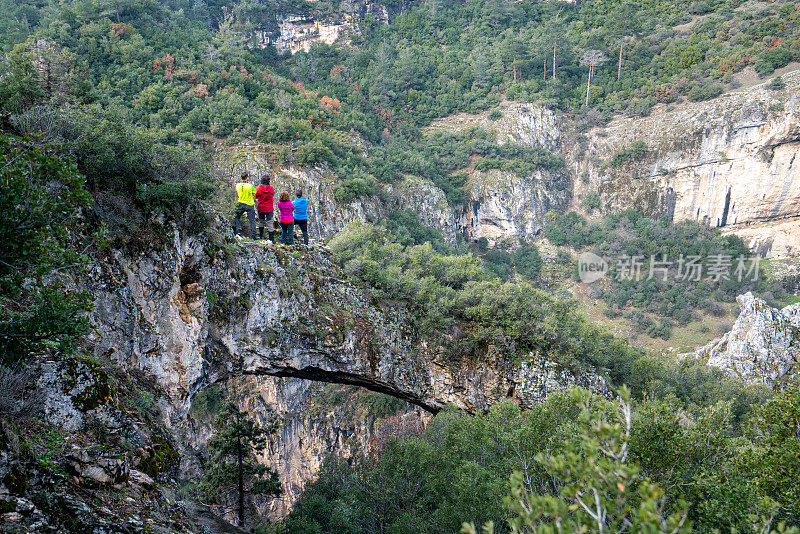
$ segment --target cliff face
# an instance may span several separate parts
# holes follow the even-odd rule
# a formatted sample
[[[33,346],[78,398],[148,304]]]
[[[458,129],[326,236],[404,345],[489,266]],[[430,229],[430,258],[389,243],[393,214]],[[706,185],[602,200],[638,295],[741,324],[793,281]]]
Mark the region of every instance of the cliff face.
[[[471,411],[484,409],[508,395],[527,405],[538,402],[555,389],[575,383],[605,393],[604,379],[590,373],[577,376],[532,354],[521,362],[509,362],[500,354],[488,353],[484,361],[454,360],[440,349],[418,341],[413,332],[413,319],[405,309],[374,301],[365,290],[345,281],[323,247],[289,247],[183,236],[175,229],[163,242],[137,252],[114,252],[90,272],[86,286],[97,296],[92,318],[95,328],[88,345],[95,355],[150,378],[164,393],[157,400],[166,425],[181,448],[181,470],[188,475],[198,473],[197,454],[202,452],[211,430],[207,423],[191,417],[192,399],[213,383],[233,380],[250,392],[248,409],[264,418],[268,409],[282,414],[283,425],[267,456],[270,463],[277,466],[288,493],[279,501],[262,505],[276,514],[284,513],[298,495],[303,483],[315,474],[325,453],[350,455],[362,450],[370,436],[373,422],[344,405],[321,416],[312,385],[302,379],[357,385],[398,397],[433,412],[450,403]]]
[[[787,87],[778,91],[768,89],[766,83],[744,91],[727,94],[707,102],[681,104],[676,106],[657,105],[648,117],[615,119],[605,127],[592,129],[582,143],[577,143],[568,152],[569,168],[583,179],[575,180],[576,197],[583,197],[587,191],[599,190],[604,212],[634,207],[653,214],[671,213],[675,220],[692,220],[718,227],[730,227],[734,233],[741,229],[743,237],[770,257],[797,252],[796,222],[788,219],[796,216],[800,207],[800,164],[796,157],[800,151],[800,72],[796,71],[783,76]],[[613,156],[630,147],[637,141],[645,142],[648,153],[639,161],[612,168],[609,164]],[[762,223],[779,221],[793,230],[784,230],[773,251],[773,227]],[[743,229],[758,222],[760,226]]]
[[[153,374],[174,402],[177,414],[186,407],[197,388],[236,373],[304,378],[357,385],[396,396],[434,412],[449,403],[472,411],[491,405],[511,387],[520,398],[536,400],[547,393],[553,379],[567,379],[566,374],[531,356],[529,365],[508,367],[501,358],[488,357],[489,362],[445,362],[438,349],[416,341],[412,327],[413,319],[405,309],[374,302],[366,291],[345,281],[323,247],[287,247],[260,242],[243,245],[180,237],[176,230],[173,241],[159,251],[132,257],[117,252],[113,262],[97,269],[94,279],[97,302],[93,317],[95,328],[90,340],[95,353]],[[546,378],[532,383],[527,366],[534,366]]]
[[[384,199],[364,198],[351,202],[337,202],[331,191],[336,178],[323,168],[313,169],[275,166],[262,147],[253,144],[219,150],[215,159],[218,174],[228,180],[242,170],[274,169],[283,172],[289,179],[279,181],[280,187],[304,186],[310,193],[315,230],[325,239],[354,218],[369,220],[383,217],[392,209],[412,209],[424,223],[441,231],[451,244],[459,233],[469,240],[487,236],[491,244],[506,240],[513,246],[540,233],[546,211],[581,210],[581,202],[590,191],[599,193],[602,214],[634,207],[653,216],[670,215],[675,221],[694,220],[741,236],[753,250],[769,258],[786,258],[800,253],[800,168],[795,156],[800,152],[800,71],[784,75],[785,89],[771,91],[765,84],[704,102],[655,107],[648,117],[618,118],[585,134],[574,133],[575,123],[537,105],[506,102],[499,104],[500,119],[489,120],[489,110],[477,115],[459,114],[434,121],[428,129],[457,132],[476,126],[495,133],[497,142],[541,147],[565,159],[563,171],[537,170],[528,177],[497,170],[478,171],[467,167],[466,203],[448,207],[441,190],[422,177],[409,177],[403,182],[386,188]],[[647,150],[642,157],[612,167],[611,160],[638,142],[643,142]]]
[[[458,208],[457,230],[470,240],[486,237],[492,245],[505,240],[514,247],[522,240],[529,240],[541,231],[547,211],[561,211],[566,208],[569,198],[570,181],[567,172],[538,170],[529,175],[519,175],[511,172],[496,170],[478,171],[470,167],[465,170],[469,177],[465,187],[467,199],[463,207]],[[495,120],[489,120],[489,110],[477,115],[460,114],[433,121],[428,129],[458,132],[477,127],[495,133],[497,144],[511,143],[525,146],[542,148],[557,155],[562,153],[562,135],[556,115],[551,111],[537,105],[512,102],[503,102],[498,106],[501,116]]]
[[[800,304],[790,305],[780,310],[768,306],[764,300],[755,297],[749,292],[736,298],[740,308],[740,313],[731,330],[718,339],[695,351],[694,356],[701,359],[707,359],[708,365],[720,368],[732,375],[740,378],[751,384],[762,384],[772,387],[781,382],[786,376],[797,372],[797,364],[800,360]]]

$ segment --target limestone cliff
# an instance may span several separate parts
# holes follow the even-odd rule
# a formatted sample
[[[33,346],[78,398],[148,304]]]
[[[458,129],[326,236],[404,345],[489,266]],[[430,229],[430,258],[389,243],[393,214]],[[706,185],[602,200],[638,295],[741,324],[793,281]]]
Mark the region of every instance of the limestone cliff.
[[[468,167],[467,172],[469,177],[465,187],[467,199],[463,207],[458,208],[457,230],[470,240],[486,237],[492,246],[506,240],[513,248],[522,240],[529,240],[541,231],[547,211],[561,211],[566,208],[569,198],[570,180],[566,172],[538,170],[527,176],[499,170],[478,171]],[[502,102],[497,109],[501,116],[493,121],[488,110],[478,115],[460,114],[433,121],[429,129],[457,132],[476,127],[495,133],[498,144],[510,143],[526,146],[542,148],[557,155],[561,154],[563,141],[558,119],[555,113],[541,106],[511,102]]]
[[[356,385],[394,396],[433,412],[450,403],[471,411],[485,409],[504,397],[512,397],[525,406],[542,400],[553,390],[575,383],[605,393],[605,381],[595,373],[576,375],[533,354],[514,362],[490,350],[482,361],[454,357],[439,346],[429,345],[415,336],[412,315],[402,307],[375,301],[367,291],[346,281],[324,247],[285,246],[251,242],[246,245],[212,232],[199,237],[183,235],[176,228],[166,232],[163,241],[143,250],[116,251],[94,266],[85,285],[97,296],[92,318],[95,328],[88,345],[95,356],[149,377],[165,393],[156,399],[167,427],[181,448],[181,472],[198,474],[197,454],[202,454],[211,427],[191,416],[192,399],[211,384],[250,375],[240,386],[254,393],[249,397],[253,414],[268,409],[281,414],[284,424],[267,457],[278,469],[288,493],[278,502],[263,504],[275,514],[283,513],[298,495],[303,483],[314,474],[326,452],[348,455],[359,452],[370,435],[372,422],[346,406],[328,411],[332,414],[321,418],[312,385],[302,379]],[[220,221],[218,231],[228,223]]]
[[[692,220],[718,227],[730,227],[733,232],[741,231],[744,238],[770,258],[796,254],[798,250],[796,216],[800,208],[800,165],[796,157],[800,151],[800,72],[796,71],[783,76],[787,86],[780,90],[770,90],[766,83],[740,92],[729,93],[706,102],[656,106],[646,118],[616,118],[606,126],[592,129],[583,141],[575,143],[568,152],[568,166],[578,179],[575,183],[576,198],[581,198],[589,191],[599,191],[604,212],[633,207],[654,215],[669,214],[676,220]],[[639,141],[646,143],[647,152],[641,160],[625,163],[617,167],[610,165],[612,158]],[[762,223],[777,221],[784,225],[773,249],[773,227]],[[758,227],[746,228],[757,223]]]
[[[788,375],[797,373],[797,364],[800,360],[800,304],[790,305],[780,310],[770,307],[764,300],[754,297],[750,292],[736,298],[740,308],[740,314],[729,332],[695,351],[694,357],[707,360],[708,365],[717,367],[752,384],[763,384],[771,387],[781,383]]]

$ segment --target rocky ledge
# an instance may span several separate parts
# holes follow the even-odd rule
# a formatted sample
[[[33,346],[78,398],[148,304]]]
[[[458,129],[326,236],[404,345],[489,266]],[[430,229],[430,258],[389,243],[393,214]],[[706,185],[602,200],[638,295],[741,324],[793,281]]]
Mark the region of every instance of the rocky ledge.
[[[708,365],[720,368],[732,375],[740,378],[751,384],[761,384],[771,387],[779,386],[789,375],[796,373],[800,359],[800,303],[787,306],[782,309],[772,308],[763,300],[749,292],[736,298],[741,311],[731,330],[721,337],[698,349],[693,353],[694,357],[707,360]]]

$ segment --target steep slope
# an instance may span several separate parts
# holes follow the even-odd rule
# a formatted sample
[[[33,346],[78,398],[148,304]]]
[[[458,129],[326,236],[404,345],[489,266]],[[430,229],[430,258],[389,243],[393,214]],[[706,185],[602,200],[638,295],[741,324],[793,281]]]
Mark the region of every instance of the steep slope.
[[[715,226],[742,230],[742,236],[769,257],[796,253],[798,246],[792,229],[773,251],[770,241],[771,226],[743,230],[747,225],[787,220],[785,226],[793,228],[796,222],[788,221],[800,210],[800,169],[796,160],[800,147],[800,71],[784,74],[785,88],[771,91],[765,83],[740,92],[729,93],[707,102],[655,107],[648,118],[617,118],[606,126],[592,129],[584,141],[578,142],[568,151],[569,167],[578,179],[574,181],[576,198],[584,197],[588,191],[599,191],[603,211],[613,211],[634,207],[654,215],[667,213],[677,221],[689,219]],[[638,161],[628,160],[615,167],[611,160],[636,142],[644,142],[648,152]]]

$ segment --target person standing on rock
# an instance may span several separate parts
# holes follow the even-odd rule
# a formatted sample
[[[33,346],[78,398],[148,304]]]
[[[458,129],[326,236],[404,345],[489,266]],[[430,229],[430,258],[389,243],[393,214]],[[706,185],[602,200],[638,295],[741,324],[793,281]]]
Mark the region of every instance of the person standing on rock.
[[[270,241],[274,242],[273,213],[274,212],[273,201],[275,190],[270,184],[270,176],[264,175],[261,179],[261,183],[256,190],[255,196],[257,203],[256,207],[258,216],[259,235],[259,239],[264,239],[264,227],[268,227],[268,233]]]
[[[241,181],[235,184],[238,201],[234,218],[233,225],[234,236],[241,232],[241,214],[246,213],[248,217],[250,226],[251,238],[256,239],[255,210],[255,200],[254,196],[257,189],[249,182],[249,173],[245,170],[241,175]]]
[[[299,227],[303,235],[303,240],[305,245],[309,245],[307,213],[308,201],[303,195],[301,189],[297,189],[296,194],[296,198],[293,202],[294,210],[294,224]]]
[[[282,242],[287,245],[293,244],[294,206],[290,200],[290,196],[288,192],[284,191],[280,195],[278,204],[278,208],[282,233]]]

